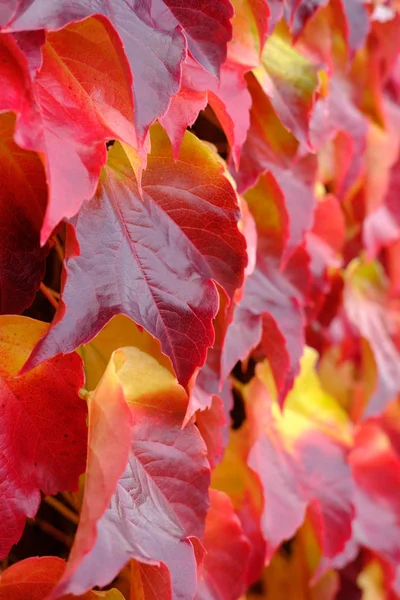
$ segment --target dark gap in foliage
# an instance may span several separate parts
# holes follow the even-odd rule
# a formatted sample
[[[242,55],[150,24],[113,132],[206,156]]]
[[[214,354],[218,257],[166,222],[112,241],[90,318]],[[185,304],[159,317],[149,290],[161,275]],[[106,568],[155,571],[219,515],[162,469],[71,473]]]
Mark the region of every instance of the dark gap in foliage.
[[[65,242],[65,225],[62,223],[56,230],[53,236],[49,242],[50,249],[46,261],[45,273],[43,279],[43,284],[48,288],[58,293],[61,292],[62,256],[64,252]],[[31,305],[23,313],[23,315],[35,319],[46,322],[51,322],[56,310],[39,288]]]
[[[226,160],[229,152],[229,145],[226,137],[213,110],[210,106],[207,106],[205,110],[200,112],[198,118],[189,130],[196,134],[201,139],[205,141],[210,142],[216,147],[220,156]]]
[[[8,557],[10,565],[24,559],[36,556],[57,556],[64,559],[67,559],[76,529],[76,525],[61,514],[53,507],[42,500],[37,514],[35,520],[27,519],[23,534],[18,543],[13,546]],[[57,532],[60,532],[60,539],[56,539]],[[65,538],[66,543],[63,542],[61,538]]]
[[[233,387],[232,392],[234,403],[233,408],[230,412],[230,414],[232,421],[231,425],[232,429],[236,430],[240,428],[246,418],[246,414],[244,401],[241,392]]]
[[[364,559],[362,551],[354,561],[349,564],[339,571],[340,581],[340,585],[338,593],[335,600],[361,600],[363,596],[363,593],[357,584],[357,579],[364,566]]]
[[[280,552],[284,557],[289,558],[291,557],[293,552],[294,538],[290,538],[292,539],[287,540],[282,543],[280,548]]]
[[[266,596],[266,588],[265,583],[261,580],[259,580],[251,585],[249,588],[248,593],[251,595],[258,595],[262,597]]]
[[[238,361],[232,371],[232,375],[239,381],[245,384],[249,383],[255,375],[255,368],[258,362],[252,357],[250,357],[247,362],[245,367],[241,361]]]

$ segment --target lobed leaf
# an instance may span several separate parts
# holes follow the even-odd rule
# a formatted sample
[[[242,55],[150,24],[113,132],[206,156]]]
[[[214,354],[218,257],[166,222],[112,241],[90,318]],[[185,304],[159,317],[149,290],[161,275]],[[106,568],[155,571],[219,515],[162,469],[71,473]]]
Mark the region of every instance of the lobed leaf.
[[[245,281],[242,298],[235,309],[232,321],[228,329],[222,353],[222,377],[226,377],[237,361],[245,358],[250,351],[262,341],[264,350],[271,364],[282,400],[291,387],[298,370],[304,342],[304,318],[303,307],[307,299],[309,274],[308,267],[308,256],[302,247],[298,248],[288,261],[284,263],[284,252],[288,226],[286,209],[281,191],[271,174],[263,176],[255,187],[251,190],[245,196],[256,223],[258,231],[257,259],[254,271]]]
[[[0,526],[0,555],[4,557],[21,536],[26,517],[34,517],[40,504],[40,490],[49,495],[65,490],[75,490],[78,485],[78,477],[84,471],[86,436],[86,407],[84,401],[80,399],[78,393],[84,382],[81,358],[75,353],[65,357],[57,356],[23,376],[17,375],[35,343],[46,331],[48,325],[25,317],[13,316],[1,316],[0,321],[0,403],[1,422],[0,431],[1,446],[0,459],[0,511],[2,515]]]
[[[37,346],[24,369],[30,368],[61,350],[66,353],[91,340],[114,315],[124,313],[161,342],[162,350],[171,360],[179,381],[185,386],[195,370],[204,363],[207,349],[213,342],[212,319],[218,310],[218,296],[214,280],[231,296],[241,284],[246,260],[244,242],[237,225],[239,214],[235,193],[211,151],[189,134],[185,138],[178,162],[174,161],[168,139],[159,126],[152,131],[152,153],[142,180],[142,197],[128,155],[122,147],[115,145],[109,155],[109,161],[96,196],[83,208],[74,222],[80,249],[80,256],[70,256],[66,262],[66,281],[60,306],[50,331]]]
[[[282,414],[276,404],[272,403],[266,388],[256,380],[250,385],[246,394],[247,406],[254,439],[248,458],[249,466],[258,473],[263,487],[265,505],[262,520],[262,526],[267,545],[268,560],[283,540],[291,538],[303,522],[308,508],[324,556],[333,557],[342,551],[351,534],[351,525],[354,513],[352,502],[353,487],[347,457],[352,444],[351,430],[347,423],[347,417],[334,400],[324,393],[314,372],[315,355],[309,351],[303,356],[301,373],[288,397]],[[269,387],[268,374],[260,368],[259,375]]]
[[[154,358],[135,348],[125,348],[114,353],[104,376],[89,401],[89,442],[84,499],[80,522],[67,568],[60,582],[52,593],[51,598],[67,593],[81,594],[96,585],[103,586],[109,583],[132,557],[149,565],[165,564],[170,570],[173,598],[186,598],[194,595],[196,587],[196,558],[191,538],[202,538],[208,502],[209,469],[204,444],[196,427],[191,422],[183,430],[181,426],[186,408],[186,394],[170,372]],[[102,571],[97,568],[101,561]]]
[[[7,31],[17,32],[44,29],[52,31],[60,29],[72,22],[80,21],[94,15],[102,15],[110,21],[119,35],[131,67],[133,76],[133,95],[135,99],[135,123],[139,138],[143,141],[150,125],[167,111],[170,98],[179,91],[181,66],[186,56],[186,43],[194,57],[202,66],[217,76],[226,55],[226,44],[231,36],[230,18],[233,14],[229,0],[200,4],[195,0],[187,0],[183,3],[178,0],[144,0],[115,1],[111,4],[106,0],[101,0],[94,5],[88,0],[77,3],[71,0],[65,0],[52,4],[39,0],[25,0],[3,15],[0,24]],[[212,43],[210,43],[210,28],[212,33]]]
[[[41,233],[42,244],[47,240],[55,226],[65,217],[71,217],[76,214],[84,201],[92,197],[96,189],[101,168],[106,162],[107,154],[105,144],[106,140],[116,138],[136,146],[136,133],[132,123],[133,115],[133,105],[130,91],[131,75],[119,38],[108,24],[98,19],[90,19],[47,35],[46,42],[42,49],[43,62],[34,79],[29,76],[26,59],[16,46],[13,52],[24,70],[23,88],[20,92],[22,98],[16,98],[5,103],[5,108],[19,112],[15,139],[22,147],[40,152],[45,158],[46,175],[49,192],[48,204]],[[10,73],[5,83],[6,89],[13,84],[14,75]],[[23,104],[28,88],[31,102]]]

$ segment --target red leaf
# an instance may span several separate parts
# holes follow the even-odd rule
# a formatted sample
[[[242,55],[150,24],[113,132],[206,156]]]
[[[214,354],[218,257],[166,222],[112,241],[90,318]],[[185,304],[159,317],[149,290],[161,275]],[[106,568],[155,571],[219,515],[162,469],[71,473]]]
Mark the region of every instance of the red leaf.
[[[202,65],[205,69],[217,77],[219,77],[221,65],[225,62],[227,42],[232,38],[232,27],[229,19],[233,16],[232,6],[229,0],[215,0],[211,3],[204,0],[164,0],[184,30],[190,52],[197,62]]]
[[[0,577],[0,600],[43,600],[47,600],[49,594],[54,586],[57,582],[65,568],[65,561],[57,557],[47,556],[30,558],[20,561],[4,571]],[[90,591],[79,598],[85,600],[123,600],[122,594],[117,589],[111,589],[105,592]],[[61,596],[58,600],[72,600],[72,596]]]
[[[400,547],[398,529],[400,518],[400,501],[398,493],[400,482],[400,461],[387,436],[378,422],[366,422],[361,425],[356,435],[354,448],[350,456],[350,463],[356,487],[355,496],[356,518],[354,524],[355,539],[359,543],[377,552],[394,566],[398,566],[400,559]]]
[[[236,224],[239,214],[235,192],[223,174],[221,165],[214,159],[213,153],[193,136],[187,133],[178,161],[174,162],[168,140],[161,127],[155,127],[152,137],[152,153],[142,180],[143,200],[127,154],[116,144],[109,153],[109,163],[104,172],[98,192],[91,202],[84,206],[74,222],[80,247],[80,255],[66,261],[66,281],[59,310],[50,330],[33,352],[26,369],[30,368],[61,350],[66,353],[89,341],[115,314],[125,313],[160,341],[164,353],[170,357],[180,382],[185,385],[197,367],[204,363],[207,347],[213,344],[212,319],[218,309],[218,295],[213,279],[231,295],[241,284],[246,259],[243,239]]]
[[[389,180],[387,183],[387,192],[382,194],[382,204],[366,218],[363,224],[363,234],[365,243],[371,255],[376,255],[383,246],[389,245],[397,241],[400,237],[399,193],[400,189],[400,154],[392,165],[381,164],[383,160],[390,160],[391,155],[390,148],[377,146],[381,153],[378,159],[381,170],[384,174],[385,166],[389,166],[390,170]],[[374,189],[375,194],[374,201],[376,202],[377,196],[376,191],[382,191]]]
[[[308,257],[304,249],[300,247],[292,256],[286,264],[282,266],[282,256],[287,230],[287,218],[282,195],[272,175],[263,175],[255,187],[245,195],[258,228],[258,239],[257,262],[254,272],[246,279],[242,298],[235,309],[233,320],[228,329],[222,355],[222,378],[226,377],[237,361],[244,358],[263,338],[263,347],[271,363],[282,400],[292,385],[299,368],[299,361],[303,351],[304,339],[304,322],[303,307],[307,299],[309,274],[308,265]]]
[[[0,178],[1,182],[0,195],[0,237],[2,241],[0,248],[0,314],[20,313],[30,305],[44,275],[46,256],[49,250],[48,245],[40,249],[39,236],[47,199],[47,193],[45,175],[39,156],[34,153],[25,151],[18,147],[13,140],[15,120],[11,114],[0,114]]]
[[[234,14],[232,21],[233,33],[231,42],[228,45],[228,60],[249,69],[259,66],[262,49],[268,34],[268,29],[270,22],[270,12],[268,0],[233,0]]]
[[[204,410],[196,412],[196,424],[207,446],[207,455],[212,470],[220,461],[222,457],[224,449],[227,443],[227,425],[223,403],[220,397],[214,395],[210,407]]]
[[[231,501],[225,493],[210,489],[211,506],[207,515],[204,542],[206,553],[203,564],[200,568],[199,579],[196,600],[230,600],[238,597],[246,590],[246,582],[245,578],[250,550],[250,544],[243,532],[240,522],[234,511]]]
[[[114,26],[120,36],[133,73],[133,92],[135,100],[135,122],[139,137],[143,140],[150,125],[167,111],[170,98],[178,92],[181,73],[181,65],[186,55],[186,38],[190,50],[197,61],[217,76],[226,55],[226,45],[231,36],[231,26],[229,20],[232,15],[232,10],[228,0],[199,4],[198,0],[169,0],[165,3],[161,0],[130,1],[116,0],[111,4],[106,0],[102,0],[95,5],[89,0],[83,0],[78,3],[68,0],[62,0],[53,5],[41,0],[25,0],[18,5],[10,23],[3,21],[6,31],[26,31],[40,29],[57,30],[74,21],[80,21],[89,16],[100,14],[108,18]]]
[[[247,461],[251,443],[248,426],[245,424],[237,430],[230,429],[229,443],[226,448],[222,461],[217,465],[212,474],[212,488],[225,492],[230,498],[241,523],[244,534],[250,542],[250,552],[246,580],[248,586],[258,580],[265,564],[266,546],[262,533],[260,521],[263,510],[262,488],[259,478],[253,470],[248,466]]]
[[[221,355],[223,350],[227,328],[232,318],[234,307],[233,302],[228,305],[226,296],[221,292],[219,295],[219,311],[213,321],[213,325],[215,336],[213,346],[208,349],[205,363],[197,374],[191,390],[187,413],[185,419],[185,423],[198,411],[202,411],[211,407],[215,396],[220,397],[223,403],[225,415],[229,418],[229,412],[232,407],[232,400],[231,387],[226,376],[222,376],[221,369]]]
[[[394,398],[400,389],[400,373],[398,367],[400,356],[400,348],[398,336],[398,319],[397,315],[398,305],[396,300],[391,301],[390,296],[389,284],[380,264],[375,262],[366,264],[357,259],[348,267],[344,292],[344,305],[347,316],[356,331],[368,341],[373,352],[378,371],[378,375],[374,392],[363,415],[371,416],[379,413],[385,408],[388,402]]]
[[[65,561],[57,557],[36,557],[26,559],[15,564],[10,567],[0,575],[0,600],[25,600],[28,596],[30,600],[44,600],[51,590],[61,575],[65,567]]]
[[[266,388],[257,379],[249,386],[246,404],[255,440],[249,455],[248,464],[259,476],[263,485],[265,505],[262,521],[263,529],[268,548],[267,557],[271,557],[278,546],[282,541],[291,537],[302,523],[308,507],[324,556],[333,557],[342,551],[351,534],[351,523],[353,518],[352,495],[353,489],[347,458],[351,441],[347,425],[347,416],[332,398],[328,397],[323,390],[314,371],[316,356],[309,350],[302,359],[302,371],[287,399],[283,413],[273,404]]]
[[[172,600],[171,580],[169,571],[166,565],[162,563],[158,565],[150,565],[131,560],[130,564],[131,596],[132,600]]]
[[[133,108],[130,90],[131,76],[121,43],[114,30],[103,21],[91,19],[48,35],[43,51],[43,64],[32,83],[25,64],[22,98],[2,103],[4,107],[17,112],[22,116],[17,122],[16,141],[25,148],[38,151],[44,154],[49,191],[49,200],[41,236],[42,241],[46,241],[52,230],[63,217],[71,217],[77,213],[83,201],[91,198],[95,192],[101,168],[107,160],[105,141],[111,138],[122,139],[136,147],[136,133],[131,121],[133,117]],[[15,76],[10,73],[5,82],[8,87],[15,82]],[[14,55],[22,65],[24,58],[19,55],[20,51],[15,46]],[[66,152],[68,156],[68,169],[65,162]],[[60,153],[60,142],[63,149]]]
[[[33,90],[31,85],[30,76],[28,65],[26,58],[11,35],[0,34],[0,50],[2,58],[0,65],[0,80],[2,92],[0,99],[0,112],[11,111],[17,112],[18,118],[18,125],[15,134],[15,140],[19,146],[29,149],[35,149],[41,142],[40,138],[32,125],[40,120],[40,115],[36,104]]]
[[[339,76],[332,78],[329,83],[329,92],[326,97],[318,99],[314,107],[310,125],[311,144],[317,150],[323,149],[323,145],[337,136],[339,132],[344,141],[344,151],[339,153],[336,161],[334,175],[329,183],[332,187],[333,192],[341,201],[353,189],[363,171],[366,147],[366,140],[368,128],[366,117],[358,110],[351,98],[348,89],[348,82]]]
[[[283,126],[272,109],[270,102],[255,79],[251,76],[248,80],[248,86],[252,97],[251,124],[247,138],[243,147],[239,172],[234,175],[238,185],[238,189],[241,193],[253,186],[262,173],[270,171],[273,175],[284,196],[285,204],[289,219],[289,238],[287,242],[287,257],[304,241],[305,232],[311,227],[314,204],[314,183],[317,165],[316,157],[312,155],[298,156],[299,145],[294,138]]]
[[[190,537],[202,537],[208,504],[209,471],[204,444],[196,427],[191,423],[182,429],[182,422],[186,408],[186,394],[166,368],[161,366],[155,359],[134,348],[125,348],[114,353],[104,376],[89,402],[89,443],[84,500],[80,523],[66,572],[51,596],[56,599],[62,593],[81,593],[96,585],[103,586],[109,583],[131,558],[153,565],[163,561],[170,571],[174,599],[193,597],[196,587],[196,559]]]
[[[238,166],[241,148],[245,140],[249,124],[249,114],[251,99],[243,76],[244,70],[237,65],[228,61],[222,66],[220,83],[216,82],[213,76],[196,64],[189,56],[183,67],[181,89],[177,95],[172,99],[167,113],[160,121],[165,128],[173,144],[174,156],[178,156],[180,147],[186,128],[194,123],[200,111],[209,103],[221,123],[231,147],[234,163]]]
[[[46,324],[23,317],[12,317],[0,318],[0,397],[1,431],[0,481],[1,515],[0,556],[6,556],[12,545],[18,541],[23,529],[26,516],[34,517],[40,503],[40,488],[46,494],[54,494],[62,490],[72,490],[77,488],[79,476],[85,469],[86,417],[86,403],[77,395],[84,382],[81,358],[75,354],[64,357],[56,357],[21,377],[17,376],[31,349],[47,328]]]
[[[222,357],[227,329],[231,324],[235,308],[234,302],[238,302],[242,294],[242,288],[237,290],[234,300],[228,307],[225,295],[220,294],[219,311],[213,322],[215,333],[214,345],[208,349],[206,362],[197,374],[194,387],[191,391],[186,420],[190,419],[196,411],[211,407],[215,395],[219,396],[222,401],[227,423],[231,422],[229,414],[232,408],[233,402],[230,384],[227,379],[229,371],[222,371]],[[256,252],[257,236],[256,225],[245,201],[239,197],[242,214],[240,224],[241,230],[246,240],[248,261],[245,271],[246,277],[254,271],[256,259]]]

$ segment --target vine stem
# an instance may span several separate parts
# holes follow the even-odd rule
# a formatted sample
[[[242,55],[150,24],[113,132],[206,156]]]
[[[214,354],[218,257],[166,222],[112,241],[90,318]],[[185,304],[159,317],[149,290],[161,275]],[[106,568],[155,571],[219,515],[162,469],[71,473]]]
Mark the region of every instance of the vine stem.
[[[64,501],[72,508],[74,512],[79,513],[80,511],[79,506],[72,493],[70,492],[61,492],[61,495]]]
[[[42,281],[40,284],[40,290],[42,293],[56,310],[57,310],[58,306],[58,303],[51,289],[46,286]]]
[[[71,547],[73,542],[73,538],[67,535],[53,526],[49,523],[43,520],[37,518],[35,519],[28,518],[27,521],[30,525],[39,527],[42,531],[46,533],[69,548]]]
[[[77,525],[79,521],[79,516],[73,511],[71,509],[55,498],[51,496],[46,496],[44,499],[45,502],[70,521],[74,524]]]
[[[58,256],[61,262],[62,264],[64,260],[64,250],[59,238],[57,234],[53,237],[54,245],[55,249]]]

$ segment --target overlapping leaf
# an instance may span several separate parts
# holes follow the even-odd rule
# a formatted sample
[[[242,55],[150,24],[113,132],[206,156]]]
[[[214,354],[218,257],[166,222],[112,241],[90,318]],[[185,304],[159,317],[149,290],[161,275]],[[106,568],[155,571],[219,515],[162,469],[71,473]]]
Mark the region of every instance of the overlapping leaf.
[[[351,430],[347,425],[347,416],[331,397],[323,392],[314,371],[315,355],[309,350],[302,359],[302,371],[286,401],[282,415],[276,403],[272,403],[267,390],[257,379],[250,385],[246,394],[248,411],[254,439],[248,460],[250,467],[259,474],[263,487],[265,505],[262,520],[262,525],[267,544],[267,558],[271,557],[281,542],[291,537],[303,522],[308,507],[324,556],[332,557],[341,552],[350,536],[353,511],[352,481],[347,458],[352,443]],[[264,373],[263,377],[268,381],[268,376]]]
[[[400,473],[399,468],[399,458],[390,441],[379,423],[370,422],[362,425],[356,434],[355,446],[350,458],[350,462],[356,487],[355,494],[355,500],[356,516],[354,524],[354,535],[355,541],[377,552],[394,566],[398,566],[400,548],[396,531],[400,518],[398,495],[394,490],[398,489]],[[380,485],[381,477],[385,477],[385,486]]]
[[[226,493],[231,500],[236,513],[239,518],[243,532],[250,542],[250,553],[247,568],[246,585],[254,583],[259,577],[265,563],[266,545],[261,528],[261,520],[263,509],[263,497],[262,488],[259,477],[249,466],[247,462],[251,446],[251,441],[248,427],[243,426],[236,430],[231,430],[228,443],[222,460],[213,471],[211,484],[212,488]]]
[[[269,100],[256,80],[252,77],[248,79],[248,88],[252,96],[251,122],[249,132],[243,149],[239,172],[235,176],[239,191],[242,192],[254,186],[261,174],[267,171],[271,172],[283,194],[289,222],[289,231],[288,240],[284,242],[288,245],[287,253],[293,252],[303,241],[305,233],[311,226],[314,203],[314,182],[316,175],[317,163],[314,155],[299,155],[299,146],[296,140],[282,125],[273,109]]]
[[[250,544],[242,530],[240,521],[235,514],[229,497],[222,492],[211,490],[211,505],[207,516],[204,543],[206,554],[203,564],[200,569],[199,580],[196,597],[197,600],[226,600],[239,597],[241,592],[245,590],[246,575],[248,558],[250,553]],[[229,547],[225,542],[229,539]]]
[[[63,593],[82,593],[97,585],[103,586],[109,583],[131,558],[152,565],[163,562],[170,570],[173,598],[193,597],[196,589],[196,540],[190,538],[202,538],[208,503],[209,470],[204,442],[193,422],[181,429],[187,403],[186,394],[168,370],[154,358],[135,348],[125,348],[114,353],[104,376],[89,402],[89,441],[85,491],[80,523],[67,568],[61,581],[51,597],[56,598]],[[103,566],[99,572],[99,560]]]
[[[389,283],[379,263],[373,262],[366,264],[360,261],[355,261],[348,267],[344,300],[346,313],[350,321],[361,336],[366,339],[372,349],[378,370],[375,388],[365,410],[365,415],[369,416],[377,414],[383,410],[389,401],[393,399],[399,391],[400,387],[398,364],[399,357],[396,308],[397,310],[397,302],[390,299]]]
[[[244,77],[244,69],[232,62],[227,61],[222,67],[220,80],[218,83],[213,76],[196,64],[194,60],[188,58],[183,66],[181,87],[179,93],[172,99],[167,113],[160,121],[165,128],[173,144],[174,154],[177,156],[186,128],[194,123],[200,111],[209,103],[219,120],[226,135],[232,151],[232,158],[237,166],[239,162],[241,148],[245,140],[249,124],[249,112],[251,101]]]
[[[131,75],[120,41],[111,27],[98,19],[91,19],[48,35],[42,50],[43,63],[35,78],[31,80],[26,59],[11,35],[3,34],[0,39],[6,41],[13,53],[13,62],[19,64],[19,71],[2,68],[6,98],[2,103],[4,109],[14,110],[20,116],[17,122],[15,140],[23,147],[41,152],[45,158],[46,173],[49,190],[49,199],[41,236],[42,241],[46,241],[52,230],[63,217],[71,217],[76,214],[84,200],[89,200],[95,192],[101,168],[106,161],[105,140],[117,138],[136,146],[136,135],[133,123],[133,107],[130,89]],[[8,99],[7,90],[16,86],[16,78],[21,91]]]
[[[232,21],[232,26],[233,30],[232,39],[228,45],[228,58],[234,63],[253,68],[259,65],[262,50],[268,33],[269,26],[273,17],[273,11],[268,5],[268,0],[233,0],[234,14]]]
[[[25,518],[36,513],[40,494],[75,487],[85,454],[85,403],[78,398],[83,366],[77,355],[61,356],[80,347],[89,392],[89,440],[85,491],[77,534],[68,564],[54,558],[24,560],[0,576],[0,597],[58,597],[73,593],[113,598],[120,593],[88,591],[108,584],[120,573],[115,585],[136,600],[275,598],[282,596],[319,600],[392,596],[399,591],[399,426],[398,401],[400,253],[398,202],[400,19],[398,2],[351,0],[186,0],[59,0],[12,0],[0,5],[0,114],[1,194],[0,308],[4,312],[23,311],[30,304],[43,276],[46,248],[40,250],[39,232],[43,243],[64,216],[72,219],[58,231],[56,264],[60,267],[66,230],[65,256],[58,309],[52,326],[3,317],[0,389],[6,399],[0,445],[3,454],[1,548],[5,554],[20,535]],[[184,131],[190,125],[202,137],[229,151],[228,162],[243,202],[217,153]],[[162,123],[150,129],[152,146],[145,170],[149,126],[158,118]],[[306,340],[320,355],[308,350],[300,363]],[[53,306],[58,296],[58,287],[50,293]]]
[[[262,65],[253,72],[265,93],[269,96],[271,103],[280,119],[281,123],[301,142],[308,144],[308,136],[309,122],[314,100],[314,96],[318,86],[317,67],[310,60],[303,56],[292,47],[291,43],[276,32],[268,38],[264,47],[262,57]]]
[[[367,9],[363,0],[338,0],[336,6],[332,3],[339,15],[350,56],[353,56],[356,51],[364,45],[370,28],[370,21]],[[319,9],[329,3],[329,0],[287,0],[288,19],[293,33],[296,37],[301,33],[307,22],[315,13]]]
[[[281,397],[284,398],[291,386],[297,373],[304,342],[304,318],[303,307],[307,300],[308,284],[308,257],[303,247],[299,247],[285,265],[284,254],[288,226],[286,210],[282,194],[272,174],[262,176],[255,187],[251,190],[245,196],[256,222],[258,230],[257,263],[254,272],[246,278],[242,298],[235,309],[233,319],[228,329],[222,355],[222,372],[226,377],[238,359],[244,359],[251,350],[262,340],[264,350],[271,363]]]
[[[79,475],[84,471],[86,438],[86,404],[77,394],[84,382],[81,358],[75,354],[64,357],[56,357],[21,377],[18,373],[35,343],[46,331],[48,325],[25,317],[3,316],[0,321],[0,406],[1,416],[0,437],[1,441],[0,464],[0,497],[1,527],[0,555],[5,556],[21,536],[26,517],[35,517],[40,501],[40,490],[47,494],[53,494],[62,490],[73,490],[77,488]]]
[[[42,29],[57,30],[72,22],[80,21],[90,16],[99,14],[104,16],[113,24],[121,39],[133,73],[133,93],[135,100],[135,122],[139,137],[143,139],[149,126],[167,110],[170,97],[179,91],[181,65],[186,55],[186,43],[194,57],[202,66],[217,75],[226,55],[226,44],[231,36],[230,18],[233,14],[229,0],[219,0],[212,4],[200,4],[195,0],[190,0],[183,3],[176,0],[147,0],[143,2],[118,0],[111,5],[107,0],[102,0],[94,5],[88,0],[84,0],[78,3],[67,0],[52,5],[40,0],[19,2],[13,9],[1,15],[2,19],[0,24],[6,31],[19,32]],[[212,42],[210,38],[210,29],[212,34]]]
[[[60,351],[67,352],[88,341],[116,314],[125,313],[160,341],[164,353],[170,357],[179,381],[186,385],[195,370],[204,363],[207,347],[213,344],[212,319],[218,310],[218,294],[213,280],[223,287],[230,297],[241,283],[246,259],[244,242],[237,225],[239,214],[235,192],[210,150],[187,133],[178,160],[174,162],[169,142],[161,127],[153,129],[152,151],[142,182],[142,198],[129,158],[129,152],[116,144],[109,154],[109,161],[96,196],[83,208],[74,222],[81,253],[75,258],[71,249],[66,264],[66,280],[61,305],[51,329],[35,349],[29,361],[29,368]]]
[[[65,567],[65,561],[56,557],[37,557],[24,560],[8,568],[0,577],[0,600],[25,600],[28,598],[31,600],[46,600],[53,587],[61,576]],[[105,592],[90,591],[82,596],[78,596],[83,600],[124,600],[122,595],[116,588]],[[65,598],[68,598],[64,596],[59,599]]]

